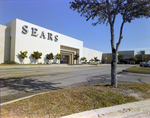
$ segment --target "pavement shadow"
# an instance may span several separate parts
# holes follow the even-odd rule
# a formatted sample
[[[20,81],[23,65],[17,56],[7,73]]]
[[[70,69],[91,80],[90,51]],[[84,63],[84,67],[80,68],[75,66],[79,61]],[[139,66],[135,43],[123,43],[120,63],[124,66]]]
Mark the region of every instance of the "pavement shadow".
[[[0,79],[0,88],[8,87],[6,88],[16,90],[22,92],[26,92],[34,90],[40,90],[44,89],[55,90],[60,89],[62,88],[52,86],[58,84],[61,84],[59,83],[53,83],[45,81],[39,81],[32,79],[28,78],[30,79],[18,78],[13,79],[15,78],[12,78],[8,79]]]
[[[105,75],[97,75],[95,76],[91,76],[86,78],[86,81],[78,83],[72,84],[68,87],[84,86],[93,85],[104,84],[108,84],[112,81],[106,78],[110,77],[111,76]]]
[[[86,78],[87,82],[91,85],[96,84],[101,84],[105,83],[106,84],[111,82],[112,81],[106,78],[108,78],[111,76],[107,75],[97,75],[95,76],[91,76]]]

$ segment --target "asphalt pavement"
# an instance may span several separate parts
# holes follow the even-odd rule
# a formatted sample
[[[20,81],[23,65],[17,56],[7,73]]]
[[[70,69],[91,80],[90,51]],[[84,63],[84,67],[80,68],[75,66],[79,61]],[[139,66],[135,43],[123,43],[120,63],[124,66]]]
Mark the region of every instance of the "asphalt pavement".
[[[106,83],[110,83],[111,81],[111,76],[110,72],[111,68],[109,64],[104,64],[106,65],[97,65],[99,66],[91,65],[83,65],[85,66],[79,65],[28,65],[22,66],[24,65],[6,66],[0,66],[0,85],[1,93],[0,91],[1,100],[1,104],[5,104],[9,101],[14,102],[11,100],[27,99],[25,98],[31,97],[36,94],[52,91],[60,89],[73,87],[80,86],[89,85]],[[121,71],[126,69],[126,68],[134,66],[135,65],[118,65],[117,70],[118,83],[150,83],[150,74],[141,74],[135,73],[125,72]],[[127,116],[130,117],[134,117],[132,118],[141,117],[149,117],[149,111],[145,113],[143,112],[140,114],[135,114],[132,116]],[[108,111],[107,107],[105,111]],[[143,109],[145,109],[144,106]],[[81,115],[83,115],[82,112]],[[93,114],[88,114],[91,115]]]
[[[51,91],[65,88],[69,88],[79,86],[90,85],[106,83],[110,83],[111,81],[111,71],[110,73],[111,68],[109,64],[104,64],[106,65],[97,65],[99,66],[91,65],[76,65],[72,66],[64,65],[30,65],[22,66],[18,65],[14,66],[0,66],[0,80],[1,98],[1,102],[5,102],[27,96],[43,92]],[[121,83],[150,83],[150,74],[141,74],[124,72],[121,70],[124,70],[129,67],[134,66],[132,65],[118,65],[117,69],[118,75],[118,82]]]

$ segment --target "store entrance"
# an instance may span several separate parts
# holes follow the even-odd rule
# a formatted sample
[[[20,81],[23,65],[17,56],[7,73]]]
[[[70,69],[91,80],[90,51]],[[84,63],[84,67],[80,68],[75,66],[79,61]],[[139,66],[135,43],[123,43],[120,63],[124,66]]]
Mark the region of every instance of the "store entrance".
[[[69,64],[69,55],[61,55],[61,58],[60,63],[63,64]]]

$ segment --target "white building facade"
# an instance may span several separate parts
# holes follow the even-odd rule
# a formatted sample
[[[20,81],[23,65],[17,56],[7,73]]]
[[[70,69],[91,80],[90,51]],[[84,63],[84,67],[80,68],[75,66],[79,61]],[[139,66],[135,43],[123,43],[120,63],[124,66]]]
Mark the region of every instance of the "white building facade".
[[[98,57],[96,58],[99,59],[101,62],[102,58],[102,52],[101,52],[91,49],[83,47],[83,57],[86,57],[86,59],[88,62],[92,59],[94,59],[94,57]]]
[[[45,63],[49,62],[46,58],[46,54],[53,53],[55,58],[51,61],[58,63],[77,64],[81,63],[81,57],[86,57],[88,61],[92,58],[97,57],[101,60],[102,56],[101,52],[86,48],[83,47],[83,42],[79,40],[64,35],[42,27],[24,21],[19,19],[16,19],[6,24],[6,26],[0,25],[0,63],[3,63],[9,61],[14,61],[18,63],[22,63],[22,61],[19,57],[20,51],[27,51],[27,57],[23,61],[24,64],[28,64]],[[42,53],[42,58],[40,59],[36,60],[30,55],[35,51],[37,51]],[[60,61],[56,59],[56,53],[61,54],[62,58]],[[75,56],[78,52],[79,56],[79,60],[74,60],[74,54]]]

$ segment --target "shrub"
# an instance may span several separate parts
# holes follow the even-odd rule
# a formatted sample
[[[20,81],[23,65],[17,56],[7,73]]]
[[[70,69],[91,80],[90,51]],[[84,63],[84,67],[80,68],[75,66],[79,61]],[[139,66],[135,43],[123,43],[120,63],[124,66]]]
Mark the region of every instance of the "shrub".
[[[86,57],[82,57],[81,60],[86,62]]]
[[[32,57],[36,59],[40,59],[42,55],[42,53],[37,51],[35,51],[32,53]]]
[[[78,60],[79,56],[79,53],[76,53],[76,55],[74,55],[74,60]]]
[[[81,64],[86,64],[86,62],[82,62]]]
[[[96,60],[92,59],[89,61],[93,61],[92,62]]]
[[[57,52],[56,59],[60,60],[61,58],[61,54],[58,54]]]
[[[28,58],[27,57],[27,53],[29,52],[26,51],[22,52],[21,50],[19,55],[18,53],[18,56],[22,59]]]
[[[49,60],[54,59],[54,57],[53,53],[48,54],[46,55],[46,59]]]
[[[95,62],[97,62],[101,60],[97,59],[97,57],[94,57]]]
[[[57,64],[59,63],[53,62],[51,63],[53,64]]]

